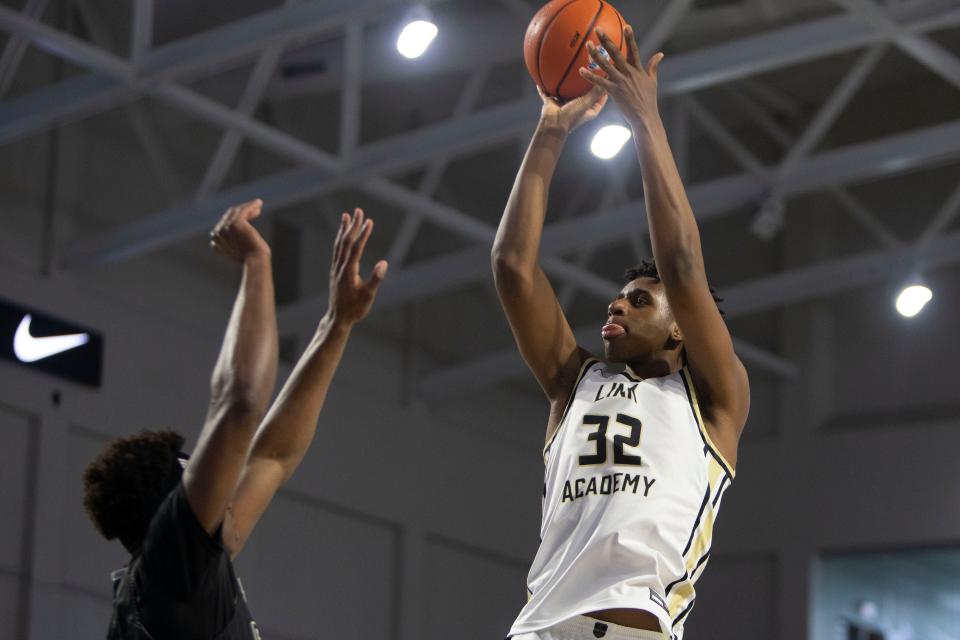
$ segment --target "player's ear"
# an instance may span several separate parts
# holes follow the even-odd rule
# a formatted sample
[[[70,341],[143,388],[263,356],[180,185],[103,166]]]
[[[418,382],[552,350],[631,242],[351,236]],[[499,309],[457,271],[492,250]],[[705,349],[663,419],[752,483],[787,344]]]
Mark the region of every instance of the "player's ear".
[[[671,339],[677,342],[683,342],[683,336],[677,323],[674,320],[671,324]]]

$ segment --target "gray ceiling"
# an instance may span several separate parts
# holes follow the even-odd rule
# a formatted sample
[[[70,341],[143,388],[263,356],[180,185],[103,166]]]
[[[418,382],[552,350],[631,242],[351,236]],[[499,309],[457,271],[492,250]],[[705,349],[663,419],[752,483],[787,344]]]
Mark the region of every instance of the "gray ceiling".
[[[0,152],[33,148],[55,129],[76,160],[72,196],[59,202],[70,225],[56,248],[57,269],[94,272],[153,255],[172,255],[201,274],[217,272],[198,238],[228,204],[255,196],[266,199],[278,262],[282,328],[289,335],[310,327],[324,306],[323,278],[316,278],[338,211],[361,204],[379,223],[369,257],[390,256],[393,267],[372,326],[383,335],[425,351],[440,367],[431,382],[489,384],[522,372],[490,285],[487,250],[539,106],[522,63],[521,36],[536,6],[523,0],[450,0],[431,3],[441,34],[422,60],[404,60],[392,45],[408,3],[397,0],[328,0],[279,3],[132,0],[107,6],[90,0],[31,0],[0,6],[0,27],[8,34],[0,67]],[[912,267],[948,268],[960,261],[960,0],[670,0],[623,0],[616,5],[636,27],[647,52],[661,47],[668,55],[661,69],[662,107],[702,228],[710,278],[725,296],[740,353],[759,376],[794,376],[797,367],[778,353],[780,317],[785,308],[899,277]],[[586,151],[593,125],[573,137],[555,180],[543,249],[544,263],[579,334],[590,345],[623,268],[647,253],[638,170],[629,147],[611,162],[598,161]],[[3,187],[13,193],[34,187],[12,178]],[[612,106],[600,120],[618,120]]]

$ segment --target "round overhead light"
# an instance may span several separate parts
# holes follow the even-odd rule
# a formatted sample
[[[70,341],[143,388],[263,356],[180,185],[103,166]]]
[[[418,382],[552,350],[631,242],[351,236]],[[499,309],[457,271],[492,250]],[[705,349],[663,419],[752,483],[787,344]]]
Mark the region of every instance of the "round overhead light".
[[[621,125],[607,125],[598,130],[593,139],[590,146],[591,152],[597,157],[603,159],[610,159],[616,156],[632,135],[630,129]]]
[[[933,295],[931,290],[927,287],[921,284],[913,284],[904,287],[897,297],[895,305],[898,312],[905,317],[914,317],[921,311],[926,304],[932,300]]]
[[[397,50],[405,57],[411,59],[420,57],[427,49],[438,34],[438,28],[428,17],[421,14],[422,17],[410,20],[403,28],[397,40]]]

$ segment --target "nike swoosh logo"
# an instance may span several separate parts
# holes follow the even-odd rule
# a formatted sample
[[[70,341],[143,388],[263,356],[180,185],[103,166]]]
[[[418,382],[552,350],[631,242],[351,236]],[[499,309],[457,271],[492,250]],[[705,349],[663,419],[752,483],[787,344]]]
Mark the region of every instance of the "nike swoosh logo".
[[[26,314],[21,321],[15,333],[13,347],[15,355],[21,362],[29,363],[44,359],[63,352],[76,348],[85,344],[89,341],[89,335],[85,333],[53,336],[37,337],[30,334],[30,327],[32,320],[31,314]]]

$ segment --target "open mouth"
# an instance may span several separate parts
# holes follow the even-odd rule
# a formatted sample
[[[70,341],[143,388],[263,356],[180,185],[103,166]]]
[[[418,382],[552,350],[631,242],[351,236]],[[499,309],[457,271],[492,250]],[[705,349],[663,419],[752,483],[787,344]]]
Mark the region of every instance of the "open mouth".
[[[618,324],[613,323],[609,323],[602,326],[601,333],[603,339],[611,339],[625,334],[626,332],[625,328]]]

